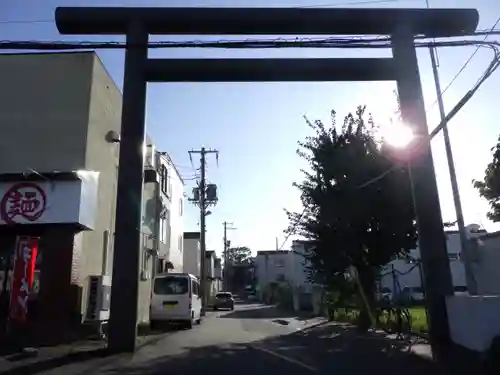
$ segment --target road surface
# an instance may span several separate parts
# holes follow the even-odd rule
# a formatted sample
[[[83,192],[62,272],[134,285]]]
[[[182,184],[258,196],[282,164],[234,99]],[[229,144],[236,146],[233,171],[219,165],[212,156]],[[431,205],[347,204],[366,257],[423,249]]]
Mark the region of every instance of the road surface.
[[[156,374],[181,375],[220,374],[257,375],[267,373],[306,374],[353,375],[359,373],[381,372],[387,375],[447,374],[451,372],[426,360],[406,353],[392,340],[380,337],[368,337],[359,335],[350,327],[339,325],[327,325],[303,331],[296,330],[300,325],[274,308],[255,304],[238,304],[233,312],[209,312],[202,324],[190,330],[182,330],[168,334],[156,344],[142,348],[132,359],[123,360],[85,370],[73,371],[70,367],[54,369],[58,373],[87,375],[89,371],[93,374],[122,375],[152,375]],[[278,324],[282,318],[291,323],[287,325]]]

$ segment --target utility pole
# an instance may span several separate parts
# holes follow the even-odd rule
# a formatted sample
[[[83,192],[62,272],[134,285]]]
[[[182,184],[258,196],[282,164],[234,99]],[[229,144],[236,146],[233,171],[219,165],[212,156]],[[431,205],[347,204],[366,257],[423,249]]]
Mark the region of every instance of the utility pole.
[[[200,295],[202,302],[202,314],[204,317],[207,304],[207,292],[206,288],[207,284],[206,265],[206,229],[205,218],[207,214],[207,208],[211,205],[215,205],[218,199],[217,194],[216,185],[206,183],[206,154],[215,154],[218,161],[218,151],[203,147],[199,150],[188,151],[191,159],[192,154],[200,154],[200,181],[197,188],[193,189],[193,198],[188,199],[199,206],[200,210],[200,286],[201,284]]]
[[[436,54],[435,47],[430,47],[429,49],[437,97],[437,101],[439,109],[441,121],[444,124],[442,128],[448,165],[456,215],[456,221],[459,232],[459,236],[464,264],[465,273],[469,295],[477,295],[477,285],[472,266],[469,242],[467,236],[461,202],[459,189],[453,156],[452,148],[447,125],[443,99],[441,91]]]
[[[236,228],[232,227],[233,223],[231,222],[224,221],[223,223],[224,231],[224,235],[223,240],[224,244],[223,257],[224,262],[223,273],[223,287],[224,291],[227,291],[228,287],[228,282],[227,278],[228,274],[228,250],[230,245],[230,241],[227,240],[227,230],[236,230]]]

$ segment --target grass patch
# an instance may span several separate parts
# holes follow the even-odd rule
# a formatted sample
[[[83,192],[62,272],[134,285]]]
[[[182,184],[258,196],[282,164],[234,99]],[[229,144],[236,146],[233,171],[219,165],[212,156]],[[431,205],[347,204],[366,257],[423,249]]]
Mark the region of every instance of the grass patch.
[[[411,329],[415,332],[428,333],[427,315],[424,307],[415,306],[408,308],[411,318]],[[334,311],[333,316],[333,320],[343,322],[356,323],[359,316],[359,309],[353,308],[339,308]],[[386,311],[378,313],[378,324],[380,328],[388,329],[397,325],[396,318],[397,317],[391,316]]]

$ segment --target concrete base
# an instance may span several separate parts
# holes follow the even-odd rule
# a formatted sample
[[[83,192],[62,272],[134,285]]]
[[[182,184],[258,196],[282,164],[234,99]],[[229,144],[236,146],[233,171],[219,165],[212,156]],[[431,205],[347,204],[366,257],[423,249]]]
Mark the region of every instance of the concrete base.
[[[500,296],[483,296],[455,295],[447,298],[447,304],[451,337],[454,343],[471,350],[475,352],[486,353],[490,348],[493,338],[500,335]]]

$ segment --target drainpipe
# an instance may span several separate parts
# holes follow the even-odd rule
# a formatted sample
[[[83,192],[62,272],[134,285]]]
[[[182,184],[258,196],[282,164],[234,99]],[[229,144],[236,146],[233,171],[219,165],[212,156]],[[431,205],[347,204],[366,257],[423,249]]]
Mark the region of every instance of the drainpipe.
[[[153,258],[153,269],[152,276],[155,276],[157,272],[157,261],[159,256],[160,244],[160,225],[162,206],[160,187],[160,183],[155,183],[154,194],[154,198],[156,203],[155,206],[154,223],[153,244],[153,248],[155,251],[155,255]],[[166,266],[165,263],[162,268]]]

